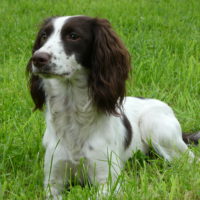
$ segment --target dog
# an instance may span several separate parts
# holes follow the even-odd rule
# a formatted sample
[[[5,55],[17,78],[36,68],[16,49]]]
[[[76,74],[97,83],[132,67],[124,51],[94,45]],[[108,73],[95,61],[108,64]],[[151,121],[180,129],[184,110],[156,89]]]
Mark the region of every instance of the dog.
[[[44,165],[44,186],[47,191],[47,198],[62,199],[62,191],[71,178],[79,174],[77,178],[80,183],[84,182],[83,177],[86,173],[87,180],[92,184],[102,186],[102,193],[106,194],[109,189],[107,185],[108,178],[111,174],[113,184],[115,182],[124,164],[135,152],[139,150],[144,153],[148,153],[150,146],[167,161],[171,161],[186,153],[192,161],[194,155],[188,148],[186,142],[192,140],[196,143],[200,137],[200,131],[193,135],[184,135],[184,140],[181,127],[172,110],[167,104],[158,100],[132,97],[125,97],[125,82],[128,78],[128,74],[131,68],[131,61],[129,53],[120,39],[113,30],[109,22],[105,19],[95,18],[84,16],[64,16],[62,17],[52,17],[45,20],[42,24],[33,46],[32,55],[27,66],[27,71],[29,78],[29,82],[30,92],[35,105],[35,110],[42,110],[45,105],[46,130],[43,139],[43,144],[46,150]]]

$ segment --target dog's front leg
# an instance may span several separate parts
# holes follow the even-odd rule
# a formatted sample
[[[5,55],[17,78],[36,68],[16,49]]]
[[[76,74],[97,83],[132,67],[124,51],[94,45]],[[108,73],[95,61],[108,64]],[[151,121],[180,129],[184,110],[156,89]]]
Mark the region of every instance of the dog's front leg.
[[[100,159],[91,159],[89,162],[89,176],[91,183],[95,185],[99,185],[98,199],[99,198],[104,197],[108,195],[113,191],[115,194],[119,189],[119,184],[117,183],[117,179],[120,173],[121,169],[121,163],[118,158],[115,154],[110,152],[109,155],[104,154],[102,157],[103,153],[96,154],[96,155],[100,155],[99,158]]]
[[[61,156],[63,155],[62,152],[58,146],[56,149],[47,148],[46,150],[45,157],[44,171],[45,175],[44,181],[44,185],[46,192],[46,199],[62,200],[62,192],[66,183],[67,179],[67,163],[65,158]]]

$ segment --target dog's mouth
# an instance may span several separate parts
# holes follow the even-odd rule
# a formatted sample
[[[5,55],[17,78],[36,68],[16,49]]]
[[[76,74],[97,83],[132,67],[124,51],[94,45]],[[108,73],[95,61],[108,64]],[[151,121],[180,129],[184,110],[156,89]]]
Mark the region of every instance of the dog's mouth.
[[[60,77],[67,77],[71,74],[70,73],[66,73],[68,72],[64,73],[61,74],[52,72],[40,71],[42,72],[37,72],[34,74],[41,76],[45,78]]]
[[[48,66],[43,67],[40,69],[36,68],[38,67],[33,66],[32,69],[32,73],[39,76],[46,78],[54,78],[58,77],[57,78],[61,77],[65,77],[65,78],[70,76],[70,72],[58,73],[50,71],[50,70]]]

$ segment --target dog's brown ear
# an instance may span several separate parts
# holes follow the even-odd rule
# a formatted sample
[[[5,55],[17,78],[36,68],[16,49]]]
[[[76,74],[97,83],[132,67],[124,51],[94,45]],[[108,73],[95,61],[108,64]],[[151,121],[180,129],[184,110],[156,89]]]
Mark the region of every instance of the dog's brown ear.
[[[45,103],[45,93],[43,89],[43,85],[42,80],[39,76],[36,76],[31,73],[31,59],[30,59],[27,65],[26,72],[26,74],[29,80],[28,81],[28,87],[30,91],[31,96],[35,105],[34,110],[38,110],[36,109],[42,110],[43,107]]]
[[[28,85],[32,99],[33,99],[35,106],[34,110],[38,110],[36,109],[42,110],[43,106],[45,103],[45,93],[43,89],[43,86],[42,79],[38,76],[32,74],[32,68],[31,63],[32,59],[30,59],[27,65],[26,70],[26,74],[28,78]],[[44,26],[48,24],[52,19],[52,16],[51,18],[45,19],[41,25],[40,24],[40,29],[38,33],[37,34],[35,41],[33,45],[32,52],[32,56],[34,53],[34,52],[40,48],[40,36]]]
[[[93,51],[91,60],[91,71],[89,79],[89,86],[92,97],[94,102],[99,110],[105,112],[109,114],[118,114],[117,108],[121,106],[123,99],[125,95],[125,82],[128,77],[128,73],[131,67],[130,61],[130,57],[129,53],[125,47],[122,42],[113,30],[110,24],[107,20],[103,19],[95,19],[94,27],[93,32],[94,30],[94,36]]]

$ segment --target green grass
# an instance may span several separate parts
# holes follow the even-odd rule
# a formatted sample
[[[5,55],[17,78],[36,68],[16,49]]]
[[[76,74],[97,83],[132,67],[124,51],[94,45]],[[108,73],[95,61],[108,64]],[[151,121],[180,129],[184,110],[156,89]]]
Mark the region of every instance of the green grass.
[[[97,16],[109,19],[116,31],[121,37],[131,53],[133,69],[127,83],[128,95],[156,98],[163,100],[172,106],[185,132],[200,130],[200,1],[196,0],[106,0],[64,0],[54,1],[36,0],[32,1],[24,0],[0,0],[0,7],[0,126],[0,199],[15,199],[24,200],[44,199],[43,184],[43,163],[44,151],[41,141],[45,126],[42,113],[38,112],[32,113],[33,104],[26,87],[25,68],[31,53],[31,49],[37,30],[37,25],[45,18],[49,16],[82,14],[92,16]],[[120,181],[123,181],[121,193],[116,196],[110,196],[110,199],[124,199],[145,200],[149,199],[184,200],[191,200],[200,199],[200,165],[195,163],[190,164],[184,160],[176,161],[169,165],[160,158],[144,161],[142,155],[136,155],[128,165],[121,176]],[[70,192],[66,192],[66,199],[86,199],[91,195],[95,200],[95,188],[75,186]],[[200,157],[200,147],[192,147],[195,154]]]

